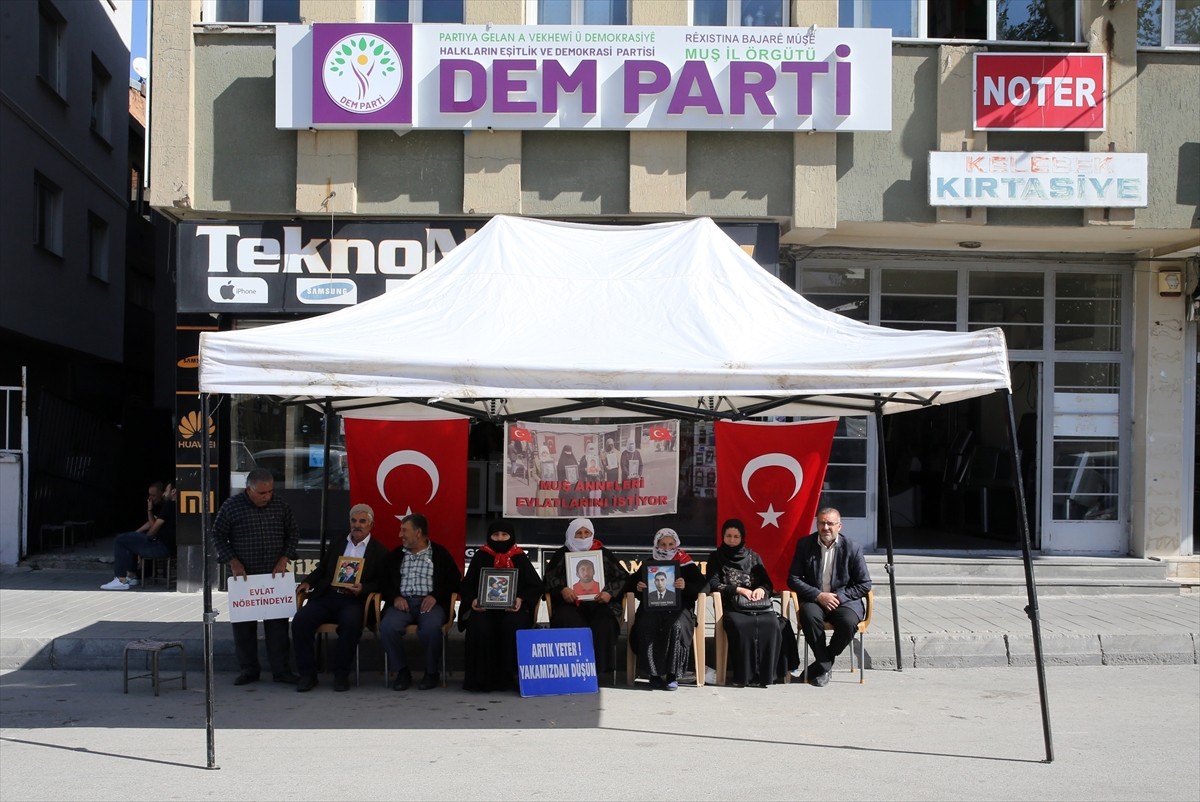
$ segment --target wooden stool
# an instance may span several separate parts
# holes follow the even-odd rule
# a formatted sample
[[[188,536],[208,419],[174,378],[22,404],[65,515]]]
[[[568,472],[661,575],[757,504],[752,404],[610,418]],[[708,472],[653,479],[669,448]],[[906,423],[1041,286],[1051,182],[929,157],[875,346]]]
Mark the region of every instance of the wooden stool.
[[[167,681],[182,680],[182,689],[186,690],[186,653],[181,641],[159,641],[147,639],[143,639],[126,643],[123,654],[124,682],[124,693],[128,694],[128,684],[130,679],[151,678],[155,697],[159,695],[160,684]],[[160,677],[159,668],[159,657],[163,651],[171,648],[176,648],[180,650],[181,668],[181,674],[167,677]],[[150,673],[140,674],[130,677],[128,665],[130,651],[138,651],[150,653],[151,659],[151,668]]]

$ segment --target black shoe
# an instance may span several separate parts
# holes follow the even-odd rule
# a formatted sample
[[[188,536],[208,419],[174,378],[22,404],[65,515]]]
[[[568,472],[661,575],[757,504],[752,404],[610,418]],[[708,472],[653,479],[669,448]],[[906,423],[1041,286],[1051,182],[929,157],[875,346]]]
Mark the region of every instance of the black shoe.
[[[393,690],[400,691],[406,690],[411,686],[412,680],[411,671],[406,669],[398,672],[391,686]]]
[[[440,679],[438,672],[426,672],[418,684],[418,690],[424,691],[436,688],[439,684]]]
[[[350,688],[349,681],[347,676],[335,676],[335,680],[333,688],[335,692],[347,692]]]
[[[306,692],[312,690],[318,683],[317,677],[313,675],[306,675],[299,678],[297,682],[297,692]]]
[[[663,678],[653,675],[649,679],[649,685],[652,690],[661,690],[666,688],[666,682]]]
[[[259,680],[260,676],[259,672],[243,671],[237,677],[234,682],[234,686],[241,686],[256,682]]]
[[[298,675],[289,671],[290,672],[275,673],[273,676],[273,682],[284,684],[296,684],[299,679]]]
[[[809,683],[815,687],[826,687],[830,681],[830,672],[826,671],[813,677]]]

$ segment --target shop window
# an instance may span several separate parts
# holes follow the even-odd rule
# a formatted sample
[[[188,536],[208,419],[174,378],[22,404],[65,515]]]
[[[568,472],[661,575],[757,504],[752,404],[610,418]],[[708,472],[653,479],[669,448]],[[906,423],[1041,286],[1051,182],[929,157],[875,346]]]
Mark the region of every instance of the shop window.
[[[202,12],[202,20],[206,22],[239,23],[297,23],[301,21],[299,0],[206,0]]]
[[[1078,0],[838,0],[839,25],[845,27],[890,28],[895,38],[917,38],[1051,42],[1080,42]]]
[[[34,244],[39,247],[61,257],[62,253],[63,200],[61,188],[40,174],[35,174]]]
[[[1061,351],[1118,351],[1121,347],[1121,277],[1114,274],[1077,273],[1059,273],[1055,279],[1055,310],[1054,349]]]
[[[809,268],[800,273],[800,292],[809,301],[822,308],[862,322],[868,322],[869,314],[869,278],[866,270],[862,268]]]
[[[373,12],[375,22],[453,23],[462,23],[464,19],[464,0],[375,0],[367,4]]]
[[[43,1],[39,6],[38,57],[38,76],[52,89],[61,96],[65,94],[62,81],[63,73],[62,65],[64,22],[62,17],[52,5]]]
[[[88,258],[89,276],[107,283],[109,279],[109,227],[106,221],[93,213],[89,212],[88,217]]]
[[[90,125],[91,131],[108,142],[110,132],[108,99],[111,85],[111,75],[93,54],[92,65],[91,108],[91,116]]]
[[[867,498],[867,434],[871,419],[863,417],[843,417],[838,420],[828,462],[819,507],[836,507],[844,518],[866,518],[868,509]]]
[[[970,271],[968,282],[968,330],[973,331],[997,326],[1003,330],[1009,350],[1039,350],[1043,348],[1044,314],[1043,302],[1045,278],[1043,273]]]
[[[926,329],[952,331],[957,329],[957,272],[952,270],[881,269],[880,325],[898,329],[917,330]]]
[[[1200,0],[1138,0],[1138,25],[1137,42],[1139,47],[1200,46]]]
[[[537,0],[537,19],[539,24],[570,25],[628,25],[630,19],[629,0]]]
[[[692,0],[692,14],[693,24],[698,26],[761,27],[782,27],[788,25],[787,4],[782,0]]]
[[[1055,366],[1055,383],[1053,403],[1053,437],[1052,517],[1056,520],[1114,520],[1119,518],[1120,463],[1119,458],[1119,365],[1115,363],[1060,363]]]

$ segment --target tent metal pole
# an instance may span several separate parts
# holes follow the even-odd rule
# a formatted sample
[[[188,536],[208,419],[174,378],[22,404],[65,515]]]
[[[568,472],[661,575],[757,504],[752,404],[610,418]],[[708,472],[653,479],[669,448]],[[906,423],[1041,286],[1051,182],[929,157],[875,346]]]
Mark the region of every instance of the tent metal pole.
[[[1030,621],[1039,692],[1045,746],[1046,762],[1052,762],[1054,758],[1040,625],[1040,619],[1032,561],[1030,528],[1025,500],[1018,448],[1017,433],[1011,390],[997,391],[1003,393],[1006,402],[1009,439],[1010,467],[1021,537],[1021,547],[1025,573],[1028,604],[1024,609]]]
[[[885,569],[888,575],[893,624],[893,628],[897,671],[903,671],[903,662],[894,567],[893,538],[891,524],[889,485],[887,467],[882,405],[875,408],[875,416],[878,445],[878,486],[879,490],[878,517],[886,548],[886,558]]]
[[[332,403],[327,399],[323,405],[324,418],[323,423],[324,436],[323,441],[323,451],[324,481],[321,494],[319,531],[320,535],[320,549],[319,554],[323,557],[327,543],[327,510],[332,468],[330,464],[333,415]]]
[[[211,514],[210,501],[212,490],[210,463],[210,441],[207,425],[202,430],[200,467],[202,548],[203,572],[203,626],[206,714],[207,768],[217,769],[215,757],[213,627],[216,617],[213,606],[212,585],[212,549],[210,523]],[[210,394],[204,392],[201,396],[201,420],[206,422],[211,420]]]

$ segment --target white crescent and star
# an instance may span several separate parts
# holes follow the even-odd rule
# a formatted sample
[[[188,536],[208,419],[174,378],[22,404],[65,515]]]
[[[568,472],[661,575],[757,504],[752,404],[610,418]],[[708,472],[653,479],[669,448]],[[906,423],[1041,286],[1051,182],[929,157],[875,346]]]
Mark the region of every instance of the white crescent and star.
[[[768,467],[780,467],[786,469],[793,475],[795,482],[794,489],[786,501],[791,501],[802,488],[804,472],[799,462],[792,456],[776,452],[772,452],[758,456],[747,462],[742,472],[741,481],[743,492],[750,501],[755,501],[749,491],[749,481],[758,470]],[[772,526],[779,528],[778,520],[785,512],[775,510],[771,502],[765,511],[756,513],[762,518],[762,527]]]
[[[427,503],[435,498],[440,482],[440,476],[436,465],[425,453],[415,450],[403,450],[390,453],[380,464],[377,470],[376,481],[379,494],[387,503],[391,504],[385,490],[385,482],[388,475],[393,469],[405,465],[412,465],[421,469],[428,475],[431,481],[431,492]],[[405,514],[412,514],[411,506]],[[404,516],[395,516],[399,519]]]

